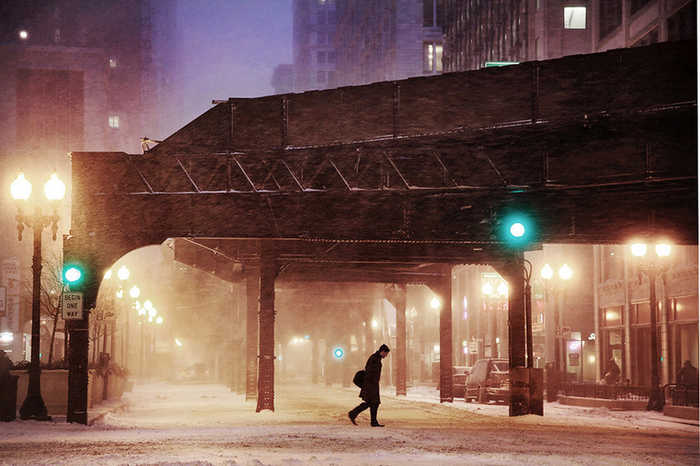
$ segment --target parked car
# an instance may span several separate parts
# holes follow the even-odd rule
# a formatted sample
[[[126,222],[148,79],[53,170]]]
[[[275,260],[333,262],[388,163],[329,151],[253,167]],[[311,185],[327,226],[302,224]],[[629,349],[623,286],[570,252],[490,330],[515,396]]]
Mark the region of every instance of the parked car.
[[[465,391],[465,401],[470,401],[475,400],[481,403],[487,403],[492,400],[504,402],[508,402],[510,397],[509,361],[505,359],[488,358],[479,360],[475,363],[467,380]]]
[[[466,381],[469,375],[471,368],[466,366],[453,366],[453,396],[457,398],[464,398],[465,393]]]

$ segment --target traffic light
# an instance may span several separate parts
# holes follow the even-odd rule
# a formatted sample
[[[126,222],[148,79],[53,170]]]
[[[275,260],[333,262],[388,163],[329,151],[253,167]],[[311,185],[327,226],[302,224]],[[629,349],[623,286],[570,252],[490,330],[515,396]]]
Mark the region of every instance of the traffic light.
[[[85,305],[85,309],[89,309],[95,306],[99,286],[101,279],[93,252],[82,248],[76,248],[68,241],[64,241],[64,257],[62,273],[62,278],[63,284],[66,288],[66,291],[83,293]]]
[[[79,264],[64,264],[63,271],[63,283],[69,285],[72,291],[78,289],[84,280],[85,272],[84,274],[83,267]]]
[[[507,211],[501,218],[498,224],[498,239],[505,244],[508,248],[515,249],[524,249],[534,241],[536,236],[536,226],[530,215],[525,211]]]

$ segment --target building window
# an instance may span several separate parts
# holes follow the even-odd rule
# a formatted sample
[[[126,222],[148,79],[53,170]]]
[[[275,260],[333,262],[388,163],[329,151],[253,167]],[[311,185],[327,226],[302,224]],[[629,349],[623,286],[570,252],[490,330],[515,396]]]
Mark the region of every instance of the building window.
[[[335,63],[336,61],[336,52],[334,51],[330,51],[332,52],[328,52],[327,59],[328,63]]]
[[[61,30],[58,28],[57,27],[54,31],[54,41],[55,43],[59,43],[61,40]]]
[[[444,9],[444,0],[423,0],[423,27],[443,27]]]
[[[317,74],[317,82],[320,83],[325,83],[326,81],[326,72],[324,71],[318,71]]]
[[[336,72],[334,71],[328,71],[327,75],[328,77],[328,83],[329,87],[335,87],[336,85]]]
[[[317,53],[317,63],[320,64],[325,64],[326,62],[326,52],[322,51],[318,52]]]
[[[564,7],[564,29],[586,29],[586,7],[581,6],[577,7]]]
[[[119,128],[120,123],[118,115],[110,115],[108,119],[108,121],[109,127],[114,128]]]
[[[112,68],[116,68],[118,65],[118,61],[116,57],[114,56],[110,57],[109,58],[109,67]]]
[[[613,307],[602,309],[602,320],[601,318],[602,326],[606,327],[611,326],[617,326],[623,324],[622,311],[623,311],[622,306]]]
[[[442,59],[443,53],[443,48],[442,44],[434,43],[424,43],[424,73],[431,73],[435,72],[440,73],[443,71]]]
[[[640,10],[641,9],[652,0],[631,0],[630,7],[630,13],[633,14]]]
[[[622,0],[609,0],[604,2],[600,2],[599,21],[600,38],[604,37],[610,33],[622,24]]]

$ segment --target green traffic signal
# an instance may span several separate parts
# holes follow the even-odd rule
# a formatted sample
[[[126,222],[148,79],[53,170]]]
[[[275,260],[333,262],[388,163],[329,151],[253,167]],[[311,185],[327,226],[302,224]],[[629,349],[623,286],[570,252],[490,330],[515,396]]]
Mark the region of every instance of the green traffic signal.
[[[511,248],[523,248],[529,245],[535,239],[535,226],[530,216],[522,212],[513,212],[506,215],[501,221],[499,235],[501,241]]]
[[[74,265],[64,265],[63,276],[65,284],[66,283],[69,285],[77,285],[82,281],[84,277],[84,273],[81,267]]]

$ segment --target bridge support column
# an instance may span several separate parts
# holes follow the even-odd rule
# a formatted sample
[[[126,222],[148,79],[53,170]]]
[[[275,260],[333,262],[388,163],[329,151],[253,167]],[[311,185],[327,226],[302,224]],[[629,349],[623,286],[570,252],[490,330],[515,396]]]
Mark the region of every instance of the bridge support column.
[[[258,333],[259,285],[259,268],[246,265],[246,346],[245,350],[246,366],[246,377],[245,396],[246,400],[251,400],[256,398],[257,392],[257,367]]]
[[[440,317],[440,402],[453,402],[453,391],[452,362],[453,357],[452,326],[452,265],[446,264],[442,270],[443,275],[439,280],[430,284],[430,288],[437,294],[441,302]]]
[[[509,260],[494,267],[509,283],[508,309],[508,329],[509,345],[508,352],[512,383],[514,369],[526,367],[525,287],[522,253],[516,253]],[[509,411],[509,416],[516,416],[530,414],[528,397],[524,393],[512,384]]]
[[[396,309],[396,351],[394,361],[396,369],[396,381],[395,383],[397,395],[407,395],[406,376],[406,293],[406,284],[395,284],[385,287],[385,294],[388,299]]]
[[[262,257],[260,265],[260,303],[259,326],[260,335],[259,354],[259,365],[258,396],[256,413],[266,409],[274,411],[274,368],[275,357],[274,353],[275,347],[274,333],[275,315],[274,301],[275,289],[275,279],[279,270],[274,257]]]

